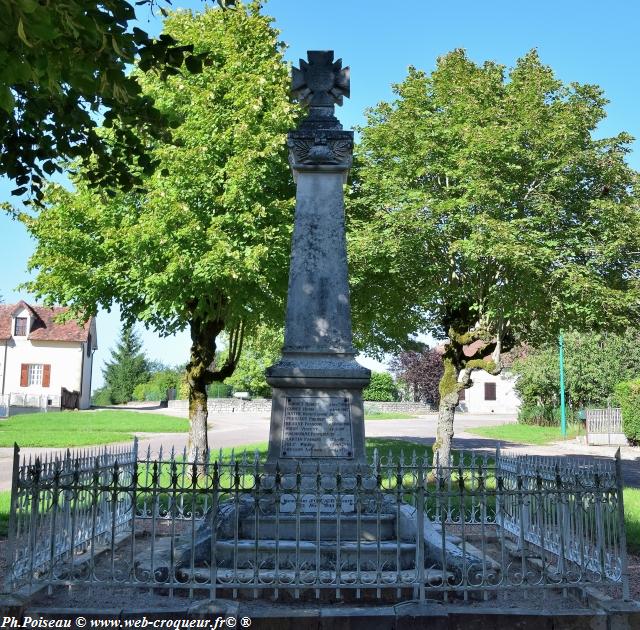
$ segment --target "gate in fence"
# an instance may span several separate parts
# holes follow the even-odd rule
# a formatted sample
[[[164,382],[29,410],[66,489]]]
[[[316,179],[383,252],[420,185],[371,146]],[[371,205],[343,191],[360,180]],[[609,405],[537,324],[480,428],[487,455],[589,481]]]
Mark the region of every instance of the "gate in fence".
[[[627,441],[623,430],[622,417],[622,413],[620,408],[608,408],[604,409],[585,409],[586,421],[586,425],[587,443],[591,445],[626,445]]]
[[[513,457],[498,452],[493,456],[457,452],[449,463],[432,467],[427,453],[374,455],[368,466],[344,474],[339,467],[289,472],[266,468],[259,453],[207,456],[188,463],[186,453],[138,457],[136,445],[128,449],[91,451],[31,462],[20,461],[16,448],[9,534],[9,571],[6,588],[11,591],[63,584],[100,584],[163,589],[168,594],[206,592],[213,598],[288,594],[294,597],[340,596],[348,591],[355,598],[381,598],[390,593],[394,600],[483,596],[502,590],[553,589],[592,584],[629,597],[620,462],[567,464],[562,459]]]

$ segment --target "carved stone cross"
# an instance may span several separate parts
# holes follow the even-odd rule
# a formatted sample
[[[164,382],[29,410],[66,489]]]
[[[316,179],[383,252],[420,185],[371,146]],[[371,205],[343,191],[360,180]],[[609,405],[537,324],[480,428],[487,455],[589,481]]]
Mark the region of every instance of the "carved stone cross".
[[[320,107],[322,108],[329,107],[333,108],[334,104],[343,105],[343,96],[350,97],[350,67],[342,68],[342,60],[333,61],[334,51],[308,51],[308,62],[300,58],[300,68],[292,68],[292,91],[299,100],[306,103],[312,108]]]

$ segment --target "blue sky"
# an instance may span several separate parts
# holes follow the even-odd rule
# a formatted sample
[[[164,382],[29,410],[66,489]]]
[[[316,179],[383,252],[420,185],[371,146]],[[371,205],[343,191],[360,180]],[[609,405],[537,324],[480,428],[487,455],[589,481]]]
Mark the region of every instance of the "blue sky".
[[[282,38],[289,46],[287,57],[294,63],[311,49],[333,49],[351,69],[351,98],[338,113],[346,129],[363,122],[365,108],[392,97],[391,84],[403,81],[409,64],[428,71],[434,68],[437,57],[455,48],[465,48],[475,61],[494,60],[509,67],[531,48],[536,47],[543,62],[551,66],[561,80],[600,84],[609,100],[608,116],[597,131],[599,135],[613,135],[624,130],[640,138],[640,46],[640,3],[633,0],[576,0],[521,2],[502,0],[460,0],[453,2],[422,0],[386,1],[378,0],[270,0],[263,11],[274,17]],[[16,291],[17,285],[27,279],[26,264],[33,247],[22,226],[0,214],[0,292],[6,303],[30,296]],[[149,357],[171,364],[187,361],[189,343],[186,333],[164,340],[145,330],[142,337]],[[118,313],[99,313],[97,366],[94,370],[94,387],[100,386],[102,378],[100,368],[117,336],[119,325]],[[141,27],[156,35],[161,29],[160,19],[140,12]],[[205,4],[199,0],[173,0],[173,6],[200,10]],[[636,141],[628,163],[640,170],[640,144]],[[0,201],[10,200],[11,185],[0,180]]]

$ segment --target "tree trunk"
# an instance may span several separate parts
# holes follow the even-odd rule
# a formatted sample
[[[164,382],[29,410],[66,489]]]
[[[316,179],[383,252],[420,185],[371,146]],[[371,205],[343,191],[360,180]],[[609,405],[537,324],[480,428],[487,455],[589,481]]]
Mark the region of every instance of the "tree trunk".
[[[492,334],[478,324],[470,328],[467,324],[461,328],[465,332],[458,332],[454,326],[449,327],[449,342],[445,347],[443,358],[444,371],[439,384],[440,399],[436,439],[433,449],[433,465],[449,466],[454,426],[455,409],[459,401],[459,392],[471,386],[471,374],[474,369],[482,369],[491,374],[499,374],[501,369],[500,354],[502,346],[501,336]]]
[[[191,462],[197,459],[201,460],[203,456],[209,449],[207,431],[208,415],[206,385],[204,393],[200,388],[189,387],[189,416],[190,424],[188,446],[188,461]]]
[[[194,461],[197,453],[200,460],[209,449],[207,430],[208,413],[207,406],[207,387],[212,381],[212,375],[215,358],[216,338],[223,328],[221,321],[207,322],[194,318],[190,325],[190,329],[192,342],[190,354],[190,360],[186,368],[189,393],[189,419],[190,423],[188,445],[188,461]]]
[[[456,391],[441,397],[438,414],[436,441],[433,448],[434,456],[434,464],[438,463],[442,466],[448,466],[450,457],[452,440],[454,433],[454,425],[455,409],[458,403],[458,389]]]
[[[461,385],[458,381],[459,370],[448,350],[443,357],[444,371],[439,384],[440,401],[437,425],[436,440],[433,447],[433,458],[434,467],[438,463],[442,466],[448,466],[453,435],[453,425],[456,407],[458,403]]]

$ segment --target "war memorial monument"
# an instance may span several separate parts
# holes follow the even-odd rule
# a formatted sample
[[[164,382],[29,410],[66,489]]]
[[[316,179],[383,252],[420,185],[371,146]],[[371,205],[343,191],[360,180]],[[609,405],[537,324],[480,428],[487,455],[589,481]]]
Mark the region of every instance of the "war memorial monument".
[[[41,591],[95,610],[87,615],[108,616],[102,597],[113,587],[116,599],[143,593],[148,606],[179,610],[191,618],[226,611],[234,626],[246,601],[316,602],[316,608],[295,608],[279,615],[254,608],[274,627],[327,628],[340,616],[342,627],[355,627],[348,615],[358,614],[365,627],[426,627],[459,629],[471,621],[506,628],[604,628],[619,613],[631,620],[631,608],[606,608],[630,599],[620,460],[593,463],[509,455],[500,451],[457,453],[450,461],[433,463],[429,451],[366,453],[362,392],[371,373],[356,362],[352,338],[344,214],[343,189],[352,160],[353,132],[343,130],[333,110],[350,91],[349,72],[331,51],[311,51],[293,72],[292,93],[307,106],[306,116],[288,137],[289,157],[297,192],[282,356],[266,373],[274,392],[267,459],[260,453],[203,453],[197,461],[188,461],[187,452],[138,453],[137,445],[79,452],[26,461],[15,446],[4,596],[13,612]],[[333,609],[323,604],[351,601],[381,604],[367,613]],[[433,607],[434,602],[483,606],[463,612]],[[570,600],[575,614],[550,618],[542,609],[562,611]],[[402,602],[419,605],[417,617],[396,606]],[[503,607],[496,616],[485,609],[494,603]],[[529,606],[516,620],[509,611]],[[129,613],[121,607],[113,618]]]

